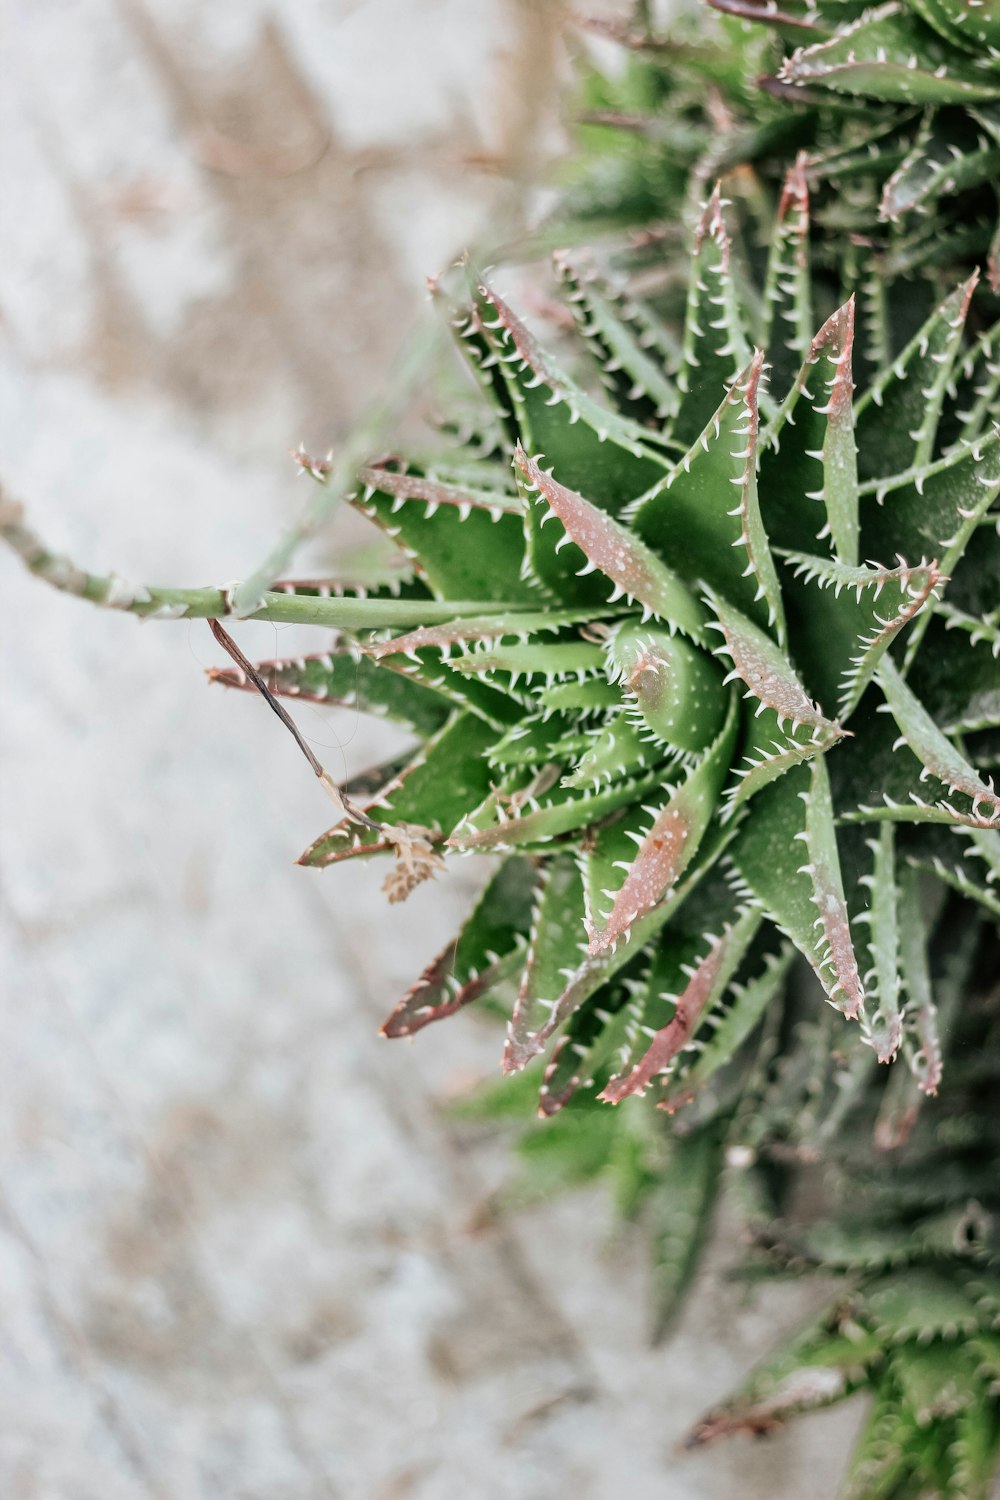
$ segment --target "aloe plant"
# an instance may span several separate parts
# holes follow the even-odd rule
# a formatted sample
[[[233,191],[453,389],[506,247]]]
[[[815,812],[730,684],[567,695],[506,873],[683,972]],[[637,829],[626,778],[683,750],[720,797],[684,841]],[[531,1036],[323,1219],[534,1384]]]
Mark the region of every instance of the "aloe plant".
[[[752,0],[716,0],[720,9],[765,25],[661,55],[642,25],[624,82],[597,87],[647,102],[648,118],[605,108],[602,123],[633,137],[624,177],[581,176],[559,210],[562,224],[685,212],[707,185],[685,248],[645,301],[627,279],[655,239],[603,257],[561,250],[554,261],[560,324],[576,330],[555,352],[487,275],[436,293],[480,396],[476,409],[450,391],[452,442],[429,459],[370,461],[349,498],[407,560],[406,572],[366,589],[342,580],[284,581],[251,600],[254,616],[333,628],[315,655],[252,666],[217,625],[237,664],[213,678],[278,700],[314,699],[391,716],[412,730],[413,753],[338,787],[303,746],[336,805],[336,819],[300,858],[315,869],[387,854],[392,901],[469,853],[499,856],[465,925],[385,1019],[387,1037],[411,1035],[477,1001],[506,1006],[503,1071],[520,1076],[547,1122],[536,1146],[567,1179],[614,1166],[624,1207],[643,1204],[654,1233],[658,1321],[665,1327],[693,1273],[721,1181],[742,1197],[763,1264],[783,1272],[815,1267],[845,1276],[845,1295],[692,1435],[768,1430],[794,1412],[871,1387],[877,1404],[847,1485],[849,1495],[985,1494],[1000,1442],[996,1343],[1000,1314],[990,1096],[1000,1064],[995,1022],[1000,920],[1000,455],[996,303],[976,274],[996,217],[993,105],[1000,83],[990,12],[961,4],[764,6]],[[34,570],[62,588],[135,614],[218,619],[234,612],[233,591],[147,589],[87,574],[49,553],[8,502],[0,528]],[[788,1212],[790,1178],[822,1160],[828,1218],[806,1228]],[[772,78],[754,125],[748,60]],[[331,494],[339,474],[300,452],[300,466]],[[707,76],[719,86],[708,112],[696,85]]]

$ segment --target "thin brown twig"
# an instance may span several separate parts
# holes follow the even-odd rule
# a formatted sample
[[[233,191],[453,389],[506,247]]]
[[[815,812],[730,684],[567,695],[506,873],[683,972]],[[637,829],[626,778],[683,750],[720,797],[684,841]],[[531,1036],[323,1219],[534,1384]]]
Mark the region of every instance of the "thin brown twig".
[[[209,619],[208,624],[215,638],[259,692],[269,706],[289,731],[317,777],[322,777],[325,771],[289,713],[271,691],[261,675],[217,619]]]
[[[338,807],[348,819],[379,833],[384,833],[384,826],[373,820],[344,794],[321,764],[286,708],[273,693],[261,675],[217,619],[211,617],[207,622],[215,638],[261,695],[264,700],[289,731],[314,773]]]

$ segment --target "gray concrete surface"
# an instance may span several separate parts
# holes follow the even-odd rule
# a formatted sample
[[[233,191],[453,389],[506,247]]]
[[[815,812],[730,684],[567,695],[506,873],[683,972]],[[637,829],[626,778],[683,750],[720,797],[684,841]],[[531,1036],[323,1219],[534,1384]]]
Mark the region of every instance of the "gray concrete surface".
[[[820,1499],[832,1495],[859,1412],[820,1416],[771,1442],[680,1459],[673,1448],[686,1425],[808,1302],[711,1280],[665,1348],[647,1347],[644,1246],[594,1190],[483,1230],[479,1208],[508,1168],[502,1144],[443,1115],[441,1103],[496,1068],[498,1036],[470,1015],[402,1047],[378,1040],[376,1022],[448,932],[476,877],[470,864],[390,912],[373,868],[315,875],[292,860],[328,819],[328,806],[271,717],[256,700],[206,690],[201,670],[218,656],[203,624],[138,626],[49,593],[0,555],[0,944],[0,1494],[7,1500],[584,1500]],[[0,465],[42,531],[86,564],[160,582],[220,581],[246,575],[303,498],[286,453],[299,439],[323,449],[380,387],[427,274],[477,229],[544,52],[546,9],[527,0],[227,0],[8,0],[0,45]],[[335,774],[385,754],[387,731],[345,713],[302,711],[301,723]],[[247,625],[240,638],[258,656],[294,649],[295,632]],[[724,1231],[714,1258],[731,1265],[740,1249]],[[326,550],[334,558],[350,533],[335,529]]]

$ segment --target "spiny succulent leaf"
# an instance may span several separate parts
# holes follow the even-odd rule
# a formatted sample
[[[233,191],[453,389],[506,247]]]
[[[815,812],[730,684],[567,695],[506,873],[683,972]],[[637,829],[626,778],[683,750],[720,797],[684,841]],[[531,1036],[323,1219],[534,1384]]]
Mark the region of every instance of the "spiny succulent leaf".
[[[941,304],[889,368],[866,391],[857,404],[855,422],[861,480],[877,479],[926,465],[931,459],[943,400],[961,344],[968,308],[978,278],[974,274]]]
[[[557,1113],[575,1096],[580,1087],[591,1087],[599,1074],[604,1074],[625,1045],[635,1025],[639,1001],[633,993],[634,980],[618,980],[596,992],[571,1018],[553,1050],[551,1059],[545,1069],[538,1097],[538,1113],[546,1119]]]
[[[1000,630],[985,624],[980,617],[965,615],[942,604],[936,611],[907,675],[909,687],[943,732],[949,736],[1000,725]],[[959,649],[954,633],[959,631],[968,635]]]
[[[768,955],[761,971],[743,983],[731,982],[723,997],[724,1008],[715,1010],[707,1019],[713,1026],[699,1041],[699,1048],[692,1061],[677,1072],[666,1090],[660,1090],[659,1107],[672,1111],[691,1101],[711,1078],[731,1061],[759,1024],[769,1005],[783,990],[794,953],[791,944],[785,944],[777,954]]]
[[[765,629],[772,629],[781,640],[784,628],[780,591],[758,504],[757,475],[758,394],[763,358],[759,352],[739,375],[694,445],[656,488],[628,511],[638,536],[663,559],[677,557],[682,549],[694,576],[721,593]]]
[[[742,329],[730,267],[731,247],[722,212],[723,202],[717,185],[704,209],[696,231],[689,286],[683,352],[683,364],[677,380],[681,396],[680,409],[673,424],[672,436],[682,444],[693,445],[710,421],[724,393],[750,361],[750,350]]]
[[[624,942],[585,957],[564,988],[553,1016],[553,1030],[576,1012],[593,994],[617,975],[648,945],[674,916],[713,867],[732,836],[725,833],[716,833],[714,837],[710,833],[704,840],[700,858],[694,864],[685,879],[672,889],[662,901],[634,923]]]
[[[953,1338],[974,1333],[980,1321],[973,1288],[967,1288],[946,1272],[924,1267],[907,1268],[892,1277],[880,1278],[864,1291],[864,1315],[878,1333],[888,1339],[899,1342],[910,1339]]]
[[[646,1209],[651,1238],[652,1262],[653,1337],[660,1340],[667,1334],[683,1303],[683,1299],[698,1266],[700,1255],[710,1228],[719,1187],[724,1138],[718,1129],[710,1126],[676,1138],[647,1198]]]
[[[825,757],[816,757],[809,766],[792,767],[781,779],[761,791],[754,802],[754,814],[737,837],[731,855],[743,881],[777,927],[791,939],[816,971],[829,1002],[851,1019],[860,1016],[864,998],[843,894]]]
[[[362,655],[357,647],[340,645],[333,651],[309,656],[261,662],[255,667],[273,694],[336,707],[347,707],[407,724],[419,735],[426,737],[438,730],[453,711],[453,705],[441,693],[418,682],[380,671]],[[256,687],[239,668],[212,669],[209,679],[223,686],[257,692]]]
[[[864,1381],[869,1366],[880,1358],[886,1339],[855,1321],[850,1304],[837,1303],[805,1330],[755,1367],[745,1382],[726,1403],[703,1416],[688,1437],[688,1446],[698,1446],[739,1431],[758,1436],[774,1430],[794,1414],[828,1405],[846,1397]]]
[[[737,725],[735,702],[731,699],[730,710],[719,736],[692,772],[656,813],[618,890],[606,923],[590,933],[590,950],[593,955],[621,941],[638,919],[646,914],[674,887],[696,854],[712,816],[731,759]]]
[[[653,447],[651,433],[596,402],[563,372],[496,291],[484,286],[479,291],[480,316],[510,393],[520,442],[529,452],[544,452],[564,486],[584,488],[592,502],[612,513],[656,482],[665,470],[665,457]]]
[[[785,721],[835,736],[842,732],[837,724],[827,718],[807,695],[786,655],[767,634],[719,596],[712,594],[709,599],[717,617],[717,628],[723,636],[723,643],[714,653],[725,656],[733,664],[726,680],[739,679],[746,687],[745,697],[757,700],[757,714],[771,708],[782,727]]]
[[[936,1094],[941,1082],[943,1067],[943,1055],[937,1012],[931,980],[928,951],[919,877],[913,868],[904,868],[899,873],[898,903],[900,964],[907,999],[904,1050],[908,1066],[922,1092],[928,1095]]]
[[[466,617],[433,625],[420,626],[404,635],[373,643],[364,650],[377,660],[384,656],[410,652],[426,647],[446,648],[461,642],[515,637],[524,644],[530,635],[556,633],[568,626],[589,623],[600,618],[600,610],[553,610],[543,611],[520,611],[513,617],[509,614],[487,614],[477,617]]]
[[[489,768],[483,756],[496,733],[482,720],[473,715],[459,713],[426,742],[422,750],[390,785],[369,802],[366,809],[378,822],[405,823],[434,830],[438,839],[446,837],[470,804],[484,797],[489,787]],[[321,868],[357,855],[380,852],[392,845],[372,830],[342,821],[319,837],[300,858],[299,863]]]
[[[935,30],[966,52],[976,55],[992,49],[1000,40],[1000,30],[995,16],[988,7],[975,7],[966,0],[912,0],[914,10]]]
[[[854,303],[852,298],[829,317],[812,341],[800,370],[783,406],[762,434],[759,489],[764,525],[774,544],[811,553],[817,540],[829,535],[837,558],[851,566],[858,561],[858,489],[853,397]],[[814,510],[814,501],[822,502],[823,512]]]
[[[612,584],[612,600],[622,594],[640,604],[647,612],[698,641],[702,639],[706,612],[675,572],[665,566],[647,545],[631,533],[627,527],[554,479],[519,447],[514,459],[532,494],[538,496],[538,505],[547,513],[539,524],[549,517],[557,520],[567,538],[582,552],[587,570],[598,569]]]
[[[626,621],[612,631],[607,646],[608,674],[619,682],[633,720],[668,749],[694,755],[705,749],[721,728],[727,700],[722,688],[722,673],[708,655],[680,637],[653,626]]]
[[[570,773],[563,778],[563,785],[571,787],[599,786],[635,776],[663,761],[663,748],[649,735],[643,736],[622,711],[609,718],[603,726],[588,732],[584,746]]]
[[[943,123],[940,117],[929,116],[907,156],[885,184],[880,209],[880,218],[893,220],[920,207],[938,196],[951,195],[963,188],[994,180],[1000,167],[1000,151],[995,143],[980,135],[977,146],[968,150],[967,132]]]
[[[679,361],[680,352],[666,328],[642,304],[613,288],[590,263],[582,263],[569,252],[556,252],[555,267],[565,287],[567,300],[577,319],[580,330],[597,359],[605,382],[617,396],[623,409],[640,418],[654,417],[663,422],[675,415],[680,400],[677,385],[666,372]]]
[[[450,1016],[494,985],[501,964],[509,974],[521,962],[529,928],[536,873],[528,860],[515,856],[506,860],[490,881],[461,930],[424,971],[380,1028],[386,1037],[412,1035],[430,1023]]]
[[[771,382],[780,396],[786,395],[802,362],[808,355],[813,332],[812,296],[809,272],[809,200],[805,156],[802,152],[786,175],[777,210],[764,285],[764,305],[767,318],[767,346],[772,364]]]
[[[694,968],[676,999],[670,1020],[655,1033],[640,1057],[629,1069],[610,1081],[599,1096],[603,1101],[616,1104],[631,1095],[644,1092],[654,1081],[674,1067],[681,1051],[691,1043],[704,1016],[720,999],[760,924],[761,916],[757,911],[747,910],[736,916],[732,924],[713,940]]]
[[[551,712],[575,712],[589,716],[620,706],[621,694],[615,686],[601,677],[579,682],[569,682],[543,688],[539,691],[538,700],[543,710]]]
[[[391,497],[400,503],[395,510],[401,511],[403,501],[421,501],[428,507],[450,506],[463,513],[476,509],[487,511],[496,521],[504,514],[521,515],[523,507],[517,494],[511,490],[487,488],[480,484],[461,484],[438,478],[432,474],[394,469],[384,466],[368,466],[361,469],[358,476],[365,488]]]
[[[910,566],[902,562],[895,569],[875,566],[851,567],[830,559],[788,552],[784,560],[805,586],[796,593],[796,648],[809,663],[812,686],[823,701],[835,705],[839,719],[848,719],[871,681],[879,661],[902,630],[931,601],[942,581],[942,573],[935,563]]]
[[[900,1485],[908,1474],[926,1440],[910,1413],[889,1393],[880,1388],[872,1412],[853,1452],[838,1500],[889,1500],[900,1492]]]
[[[603,664],[603,652],[598,645],[579,639],[552,643],[502,644],[482,644],[451,658],[450,664],[455,671],[472,676],[484,676],[495,682],[497,673],[502,675],[502,685],[514,688],[521,679],[540,679],[547,685],[569,677],[583,677],[600,669]]]
[[[997,397],[1000,392],[1000,325],[993,325],[964,356],[957,373],[955,405],[957,418],[961,424],[956,435],[956,440],[972,441],[988,431],[991,415],[996,409]]]
[[[1000,918],[1000,890],[997,886],[996,828],[978,829],[928,827],[921,826],[920,839],[907,849],[907,857],[915,868],[925,870],[972,902],[977,903],[993,918]]]
[[[566,715],[542,714],[523,718],[495,742],[487,754],[491,766],[507,769],[521,766],[539,767],[558,761],[564,740],[568,740],[574,745],[576,754],[586,745],[586,738],[581,732],[573,733],[571,720]]]
[[[937,726],[910,689],[889,657],[885,657],[879,666],[877,676],[888,706],[905,742],[917,757],[927,773],[945,784],[948,789],[971,800],[973,815],[983,808],[989,821],[1000,820],[1000,796],[993,785],[980,779],[952,742]]]
[[[546,790],[506,809],[500,797],[493,793],[458,825],[448,843],[459,850],[510,849],[547,842],[555,837],[586,827],[649,792],[659,779],[656,772],[605,790],[585,791],[562,787]]]
[[[571,854],[552,860],[543,874],[532,920],[527,959],[515,1008],[507,1030],[503,1059],[504,1073],[520,1071],[544,1046],[556,1027],[557,1002],[565,984],[566,975],[575,969],[586,950],[586,933],[584,925],[584,899],[582,877]]]
[[[456,708],[471,712],[498,729],[520,721],[523,716],[523,706],[506,693],[465,674],[457,672],[449,661],[443,659],[438,649],[419,648],[410,652],[383,656],[378,659],[378,668],[404,677],[438,693]]]
[[[902,113],[895,111],[886,119],[881,119],[874,125],[867,125],[859,132],[852,132],[845,141],[838,137],[832,142],[807,153],[805,165],[807,185],[817,185],[830,180],[840,184],[858,177],[884,179],[886,173],[895,169],[908,156],[914,136],[914,128],[923,118],[921,111],[914,109]]]
[[[815,728],[794,733],[783,730],[775,711],[766,707],[762,713],[751,715],[746,722],[739,757],[734,767],[735,784],[730,786],[724,794],[722,817],[727,821],[757,792],[795,766],[828,749],[837,742],[838,734]]]
[[[436,596],[442,599],[469,598],[487,601],[527,602],[538,599],[538,592],[521,576],[524,558],[523,522],[520,514],[471,507],[466,511],[458,504],[441,505],[439,500],[395,494],[382,486],[395,482],[387,477],[376,487],[369,486],[353,500],[354,506],[376,523],[414,562]],[[428,624],[432,621],[413,610],[403,624]],[[381,471],[371,471],[374,479]]]
[[[866,11],[860,19],[841,28],[832,39],[797,51],[782,67],[780,78],[795,85],[818,86],[849,94],[874,97],[908,105],[975,103],[995,99],[1000,91],[997,81],[973,59],[959,58],[899,4],[891,2]]]
[[[873,855],[872,870],[861,878],[869,894],[869,907],[855,919],[866,924],[871,968],[866,980],[874,1007],[867,1016],[867,1025],[879,1062],[888,1062],[894,1058],[902,1040],[899,922],[898,918],[895,849],[895,832],[891,823],[883,823],[876,838],[868,842]]]

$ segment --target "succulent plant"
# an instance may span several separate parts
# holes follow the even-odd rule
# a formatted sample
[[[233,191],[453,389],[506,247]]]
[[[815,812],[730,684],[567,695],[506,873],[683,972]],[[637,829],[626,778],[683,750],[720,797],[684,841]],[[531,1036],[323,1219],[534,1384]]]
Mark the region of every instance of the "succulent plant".
[[[296,580],[252,596],[253,616],[334,629],[317,654],[253,666],[216,625],[237,664],[215,680],[264,694],[295,731],[281,700],[313,699],[393,717],[412,731],[412,752],[337,787],[299,739],[337,806],[337,819],[301,857],[312,868],[389,855],[388,896],[396,901],[462,854],[493,856],[485,887],[462,928],[386,1018],[386,1036],[411,1035],[475,1002],[504,1009],[508,1098],[530,1091],[547,1123],[526,1145],[563,1181],[615,1166],[623,1207],[643,1203],[654,1232],[658,1322],[667,1324],[692,1273],[721,1181],[739,1195],[767,1266],[843,1274],[844,1296],[692,1435],[768,1430],[793,1412],[872,1387],[877,1406],[847,1486],[849,1495],[984,1494],[1000,1442],[1000,1266],[990,1098],[1000,1073],[995,984],[1000,957],[1000,459],[1000,321],[974,263],[991,252],[1000,146],[992,11],[947,0],[879,6],[718,0],[722,42],[692,29],[679,52],[661,54],[647,25],[629,34],[637,55],[617,84],[590,80],[596,118],[632,144],[577,180],[554,220],[562,225],[675,222],[622,256],[559,251],[546,311],[564,346],[553,353],[488,275],[436,295],[479,392],[476,404],[448,387],[449,446],[418,462],[387,455],[361,469],[351,503],[385,533],[407,566],[384,581]],[[7,503],[0,529],[34,570],[70,592],[141,615],[220,618],[238,612],[233,591],[152,589],[86,574],[48,552]],[[807,1227],[788,1211],[794,1177],[822,1161],[826,1218]],[[353,466],[298,456],[301,467],[330,495]],[[757,120],[748,78],[771,73]],[[702,187],[710,189],[687,232],[681,224]],[[689,232],[686,250],[663,256],[669,236]],[[638,266],[654,295],[635,293]]]

